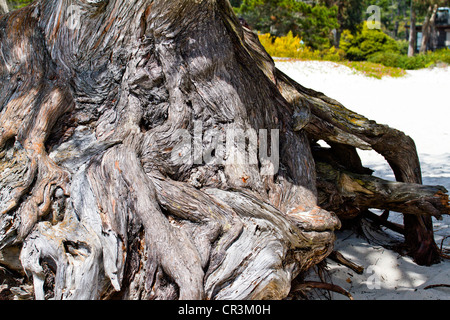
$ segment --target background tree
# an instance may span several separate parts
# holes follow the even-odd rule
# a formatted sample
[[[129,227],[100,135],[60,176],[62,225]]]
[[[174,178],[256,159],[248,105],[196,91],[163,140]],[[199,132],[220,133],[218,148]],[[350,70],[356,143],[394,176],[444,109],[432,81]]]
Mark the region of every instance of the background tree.
[[[423,53],[428,50],[430,45],[432,46],[433,42],[430,43],[430,39],[436,41],[436,33],[435,24],[436,14],[438,7],[443,6],[450,6],[450,0],[422,0],[424,1],[411,0],[410,7],[411,26],[410,31],[408,56],[412,56],[416,50],[416,44],[417,40],[415,31],[415,27],[418,21],[423,20],[422,29],[422,38],[420,52]]]
[[[410,57],[414,56],[416,49],[417,34],[416,33],[416,19],[417,21],[416,13],[415,4],[414,0],[411,0],[410,9],[410,20],[409,37],[408,56]]]
[[[318,2],[329,8],[334,6],[337,7],[337,18],[338,28],[336,28],[335,43],[334,43],[336,47],[339,47],[340,39],[341,35],[344,30],[348,30],[352,33],[355,33],[363,21],[366,7],[365,1],[350,0],[339,1],[335,0],[322,0]]]
[[[245,19],[250,26],[256,30],[263,33],[269,33],[275,36],[281,36],[286,35],[290,30],[295,35],[300,36],[306,45],[316,49],[329,47],[333,40],[332,30],[338,27],[336,16],[337,16],[337,7],[333,6],[329,8],[322,5],[312,5],[301,1],[289,0],[244,0],[237,11],[238,15]]]
[[[421,42],[420,53],[424,53],[425,52],[431,47],[429,41],[430,43],[430,39],[432,31],[435,30],[435,23],[438,6],[439,5],[435,4],[429,6],[427,12],[424,22],[422,26],[422,40]]]

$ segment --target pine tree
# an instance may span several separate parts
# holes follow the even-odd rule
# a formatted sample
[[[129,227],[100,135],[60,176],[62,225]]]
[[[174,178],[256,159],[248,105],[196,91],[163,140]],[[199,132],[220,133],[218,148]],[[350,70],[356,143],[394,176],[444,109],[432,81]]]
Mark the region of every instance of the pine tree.
[[[305,44],[315,49],[320,49],[329,47],[332,43],[333,39],[332,30],[338,28],[337,17],[337,7],[333,6],[329,8],[323,5],[311,5],[301,1],[291,0],[244,0],[238,10],[238,14],[247,21],[248,24],[258,31],[265,33],[269,33],[275,36],[285,36],[290,30],[296,36],[300,36]]]

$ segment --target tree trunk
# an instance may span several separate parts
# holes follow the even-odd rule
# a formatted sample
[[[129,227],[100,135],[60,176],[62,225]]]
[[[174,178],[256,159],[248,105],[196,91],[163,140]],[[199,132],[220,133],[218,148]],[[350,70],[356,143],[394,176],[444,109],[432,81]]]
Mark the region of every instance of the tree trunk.
[[[317,173],[310,142],[319,137],[341,146],[339,154],[345,150],[354,155],[355,147],[373,148],[383,154],[397,171],[418,174],[418,160],[412,140],[394,129],[379,125],[351,112],[335,101],[294,82],[278,70],[251,30],[240,24],[227,0],[190,1],[186,0],[72,1],[41,0],[0,18],[0,35],[3,57],[0,61],[0,264],[12,272],[0,289],[0,297],[48,299],[283,299],[290,293],[292,280],[332,253],[335,229],[341,226],[335,214],[318,207]],[[439,190],[440,213],[447,213],[445,190],[437,188],[424,190],[428,200],[433,204],[429,190]],[[436,211],[412,209],[409,214],[428,217]]]
[[[432,16],[430,20],[430,37],[429,46],[432,51],[434,51],[437,49],[438,43],[438,33],[436,27],[436,22],[438,5],[436,4],[434,7]]]
[[[411,0],[410,19],[409,43],[408,52],[408,56],[411,57],[415,55],[416,49],[417,36],[416,29],[416,14],[414,6],[414,2],[415,1]]]
[[[8,6],[7,5],[6,0],[0,0],[0,15],[4,14],[9,12]]]
[[[430,38],[432,34],[432,31],[434,28],[435,21],[438,7],[436,3],[434,6],[430,6],[429,8],[422,27],[422,39],[421,44],[420,53],[425,53],[429,48]]]

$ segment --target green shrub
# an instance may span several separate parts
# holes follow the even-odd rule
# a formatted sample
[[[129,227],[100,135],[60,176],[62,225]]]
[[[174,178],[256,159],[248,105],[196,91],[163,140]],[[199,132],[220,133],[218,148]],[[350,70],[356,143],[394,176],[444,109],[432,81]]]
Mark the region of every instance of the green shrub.
[[[430,67],[433,63],[433,62],[430,55],[426,54],[419,54],[412,57],[404,56],[403,57],[399,66],[404,69],[409,70],[415,70]]]
[[[419,54],[409,58],[406,54],[401,54],[390,52],[379,52],[372,55],[368,58],[368,61],[384,65],[384,66],[401,68],[407,70],[415,70],[429,67],[435,65],[439,63],[443,63],[450,64],[450,49],[442,49],[435,52],[428,52],[423,54]]]
[[[297,58],[300,52],[304,47],[301,42],[301,40],[298,36],[294,36],[292,32],[289,32],[286,36],[280,37],[274,37],[269,34],[265,34],[259,35],[259,39],[261,43],[269,54],[274,57],[284,57]]]
[[[340,48],[344,50],[347,59],[354,61],[363,61],[380,52],[385,52],[400,53],[400,49],[398,43],[392,38],[380,30],[376,29],[369,29],[366,23],[364,23],[362,30],[355,35],[353,35],[347,30],[344,31],[341,37]]]
[[[435,63],[441,62],[443,63],[450,64],[450,49],[448,48],[444,48],[446,49],[441,49],[436,51],[432,53]]]
[[[396,40],[397,44],[399,48],[400,54],[405,55],[409,54],[408,53],[409,45],[409,41],[407,40]]]
[[[381,64],[388,67],[398,67],[403,63],[402,60],[403,56],[398,53],[392,52],[378,52],[376,53],[371,55],[368,59],[368,61],[374,63]]]
[[[259,34],[259,40],[268,53],[273,57],[284,57],[305,60],[317,60],[338,61],[342,61],[344,58],[344,52],[341,50],[334,47],[322,50],[315,50],[303,44],[302,40],[299,36],[294,36],[292,32],[289,32],[286,36],[278,37],[271,36],[270,34]]]

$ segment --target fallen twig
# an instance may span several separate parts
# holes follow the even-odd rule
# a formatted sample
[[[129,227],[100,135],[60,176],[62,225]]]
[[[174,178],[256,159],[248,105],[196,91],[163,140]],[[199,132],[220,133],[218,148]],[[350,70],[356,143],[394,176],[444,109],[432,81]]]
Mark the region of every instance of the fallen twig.
[[[328,257],[334,261],[346,266],[354,271],[359,274],[363,274],[365,268],[352,262],[343,256],[341,253],[337,251],[333,251]]]
[[[353,296],[346,290],[339,286],[333,284],[321,282],[309,281],[308,282],[302,283],[297,285],[293,291],[294,292],[302,291],[306,289],[313,289],[311,288],[323,289],[341,294],[347,296],[350,300],[354,300]]]
[[[426,290],[439,287],[446,287],[450,288],[450,284],[433,284],[435,285],[430,285],[424,288],[424,290]]]

